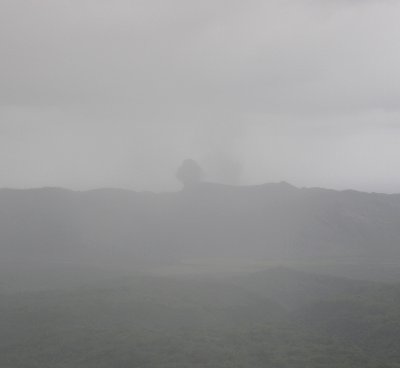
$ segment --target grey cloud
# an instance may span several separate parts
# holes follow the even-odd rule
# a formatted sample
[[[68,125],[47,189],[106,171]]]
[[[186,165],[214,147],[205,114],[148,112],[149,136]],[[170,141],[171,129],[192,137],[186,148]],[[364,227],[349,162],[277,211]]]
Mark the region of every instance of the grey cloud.
[[[47,1],[29,6],[19,1],[5,2],[15,11],[10,14],[3,12],[4,44],[7,57],[3,60],[2,79],[8,82],[2,89],[2,101],[63,104],[88,102],[97,103],[118,102],[143,104],[168,102],[168,106],[188,101],[203,106],[213,105],[230,109],[299,110],[365,108],[373,104],[377,107],[394,106],[399,98],[397,69],[400,53],[392,42],[400,27],[397,22],[400,6],[396,4],[343,8],[322,7],[306,1],[267,2],[251,1],[245,6],[222,1],[197,3],[174,0],[166,2],[154,1],[148,3],[119,1],[107,4],[103,2],[63,2],[55,4]]]
[[[40,1],[3,0],[0,5],[0,138],[3,145],[1,164],[12,173],[0,185],[36,185],[53,184],[76,187],[117,186],[159,190],[177,188],[173,173],[182,160],[190,156],[207,163],[222,156],[242,167],[241,181],[249,183],[266,180],[292,180],[301,185],[367,186],[371,174],[362,169],[353,179],[351,173],[338,170],[341,164],[335,155],[345,139],[355,149],[347,154],[357,157],[360,141],[373,132],[380,137],[397,134],[400,93],[400,49],[398,45],[400,5],[394,1],[322,1],[302,0],[240,1],[208,0],[200,2],[178,0],[126,1]],[[377,169],[375,182],[370,188],[387,188],[388,177]],[[297,157],[313,167],[310,173],[301,174],[293,160]],[[383,160],[385,149],[381,146],[376,150],[377,162]],[[320,146],[322,153],[316,158],[311,148]],[[323,173],[337,170],[337,179]],[[395,166],[396,154],[391,159]]]

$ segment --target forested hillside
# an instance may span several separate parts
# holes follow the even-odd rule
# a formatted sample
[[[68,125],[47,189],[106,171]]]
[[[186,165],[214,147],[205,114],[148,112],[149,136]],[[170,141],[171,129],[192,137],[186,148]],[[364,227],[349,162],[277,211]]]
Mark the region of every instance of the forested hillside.
[[[111,280],[96,286],[33,293],[3,294],[0,300],[0,366],[5,367],[21,367],[28,368],[51,367],[91,368],[98,367],[254,367],[330,367],[334,368],[343,367],[399,367],[400,357],[397,342],[400,337],[400,286],[366,282],[309,274],[292,270],[275,269],[265,272],[237,276],[232,279],[182,276],[168,277],[142,276]]]
[[[338,191],[318,189],[298,189],[286,183],[244,187],[200,183],[186,188],[181,192],[156,194],[117,190],[101,190],[85,192],[76,192],[58,189],[14,190],[0,190],[0,258],[9,261],[59,261],[87,265],[123,265],[128,267],[132,264],[176,262],[184,259],[213,257],[252,258],[274,261],[337,261],[343,264],[355,260],[360,263],[396,263],[400,256],[400,195],[370,194],[352,191]]]
[[[249,367],[312,368],[365,368],[400,367],[400,357],[397,342],[400,337],[400,280],[397,260],[400,253],[400,197],[396,195],[370,194],[350,191],[342,192],[318,189],[299,189],[284,183],[249,187],[237,187],[200,183],[176,193],[155,194],[116,190],[77,192],[58,189],[16,190],[0,190],[0,366],[7,368],[132,368]]]

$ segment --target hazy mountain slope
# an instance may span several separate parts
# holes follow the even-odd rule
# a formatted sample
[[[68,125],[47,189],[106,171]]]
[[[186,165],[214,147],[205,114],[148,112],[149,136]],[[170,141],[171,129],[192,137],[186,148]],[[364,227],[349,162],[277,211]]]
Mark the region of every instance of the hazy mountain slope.
[[[239,275],[235,277],[231,278],[231,282],[244,289],[262,298],[274,300],[289,310],[294,310],[303,306],[311,304],[317,301],[334,299],[338,297],[355,297],[368,294],[381,289],[381,283],[337,277],[321,274],[317,274],[281,267],[277,267],[263,271]]]
[[[187,367],[190,362],[195,366],[225,366],[224,358],[231,362],[235,355],[235,346],[221,339],[226,331],[267,324],[271,321],[278,321],[286,315],[277,303],[256,297],[237,287],[216,281],[187,279],[140,277],[100,284],[96,286],[74,290],[2,295],[0,299],[0,367],[109,367],[113,366],[124,367],[140,366],[151,367]]]
[[[319,189],[300,189],[284,183],[247,187],[235,187],[213,184],[200,184],[176,193],[153,194],[119,190],[101,190],[85,192],[74,192],[60,189],[0,190],[0,256],[2,260],[55,261],[78,263],[139,264],[147,260],[158,262],[174,261],[194,257],[248,257],[283,260],[348,260],[394,262],[400,257],[400,197],[396,195],[370,194],[351,191],[342,192]]]
[[[390,285],[367,283],[279,269],[253,276],[263,278],[265,284],[263,289],[248,275],[239,276],[243,280],[234,280],[206,277],[158,277],[138,276],[99,283],[95,286],[68,290],[0,295],[0,366],[32,368],[47,367],[188,367],[271,367],[297,368],[398,367],[399,356],[396,343],[399,336],[399,287]],[[303,298],[301,307],[292,305],[289,312],[278,304],[284,294],[295,299],[306,290],[308,294]],[[282,294],[266,292],[281,289]],[[350,290],[361,291],[352,297]],[[277,299],[268,298],[267,294],[274,295]]]

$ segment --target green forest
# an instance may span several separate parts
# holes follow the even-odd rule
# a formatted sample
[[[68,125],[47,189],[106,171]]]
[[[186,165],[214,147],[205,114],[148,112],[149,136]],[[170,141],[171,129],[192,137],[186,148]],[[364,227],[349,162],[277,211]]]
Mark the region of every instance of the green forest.
[[[400,284],[355,280],[277,267],[261,271],[218,276],[168,275],[139,275],[116,278],[79,287],[67,287],[52,290],[36,291],[2,292],[0,303],[0,366],[6,368],[22,367],[27,368],[132,368],[230,367],[245,368],[269,367],[284,368],[356,367],[369,368],[400,367]]]

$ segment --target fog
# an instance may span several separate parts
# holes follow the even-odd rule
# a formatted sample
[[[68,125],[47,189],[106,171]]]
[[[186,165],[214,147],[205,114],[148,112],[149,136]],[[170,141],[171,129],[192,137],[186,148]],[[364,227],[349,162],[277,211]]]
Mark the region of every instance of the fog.
[[[0,368],[266,368],[399,368],[400,304],[400,1],[389,0],[0,0]]]
[[[21,188],[55,186],[77,189],[116,187],[139,190],[172,191],[180,189],[173,173],[184,159],[193,158],[203,166],[208,181],[233,184],[252,184],[287,181],[299,186],[390,192],[398,192],[400,187],[398,131],[400,91],[399,4],[395,1],[294,1],[184,1],[180,0],[124,1],[41,1],[1,0],[0,8],[0,165],[4,174],[0,178],[0,186]]]

